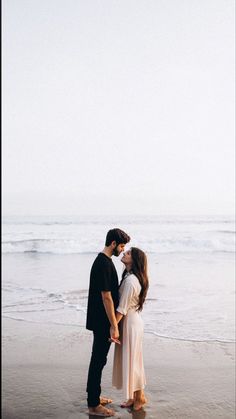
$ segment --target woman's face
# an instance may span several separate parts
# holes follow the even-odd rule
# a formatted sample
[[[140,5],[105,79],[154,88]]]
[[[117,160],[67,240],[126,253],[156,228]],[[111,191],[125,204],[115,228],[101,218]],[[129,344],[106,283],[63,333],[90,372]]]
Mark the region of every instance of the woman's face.
[[[122,257],[121,260],[126,266],[130,266],[131,268],[132,264],[132,259],[131,250],[126,250],[128,251],[124,252]]]

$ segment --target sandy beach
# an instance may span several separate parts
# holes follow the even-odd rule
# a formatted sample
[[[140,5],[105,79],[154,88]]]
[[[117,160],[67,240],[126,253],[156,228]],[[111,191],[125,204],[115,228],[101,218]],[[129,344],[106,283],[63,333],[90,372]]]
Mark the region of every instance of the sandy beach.
[[[87,375],[87,370],[90,357],[92,337],[91,333],[80,328],[55,325],[36,324],[7,319],[3,319],[3,351],[2,358],[3,376],[2,397],[3,419],[82,419],[88,417],[85,392]],[[119,404],[123,401],[122,393],[111,387],[111,371],[113,356],[113,346],[110,351],[107,364],[103,372],[102,394],[113,398],[113,402],[111,406],[115,409],[117,418],[144,418],[149,419],[186,418],[199,419],[218,418],[231,419],[235,418],[234,409],[234,343],[213,343],[187,342],[161,338],[145,334],[144,347],[144,358],[147,381],[146,393],[148,398],[148,403],[140,413],[120,408]]]

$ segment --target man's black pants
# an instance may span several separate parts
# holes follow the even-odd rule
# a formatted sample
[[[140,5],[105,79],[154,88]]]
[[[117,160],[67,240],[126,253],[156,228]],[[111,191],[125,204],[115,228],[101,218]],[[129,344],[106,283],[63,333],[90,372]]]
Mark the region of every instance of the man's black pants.
[[[88,394],[87,402],[89,407],[95,407],[100,404],[101,384],[102,371],[107,361],[107,355],[109,351],[111,343],[109,341],[110,335],[108,330],[103,331],[93,331],[94,336],[92,352],[88,374],[87,388],[86,390]]]

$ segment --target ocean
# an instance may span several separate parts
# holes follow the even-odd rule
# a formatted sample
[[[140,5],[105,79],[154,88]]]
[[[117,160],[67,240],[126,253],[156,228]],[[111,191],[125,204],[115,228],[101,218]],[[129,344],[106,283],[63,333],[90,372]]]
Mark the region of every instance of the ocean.
[[[145,332],[171,339],[215,342],[235,342],[235,221],[233,217],[225,216],[177,216],[128,216],[98,217],[78,216],[70,217],[46,216],[44,217],[3,217],[2,225],[2,316],[25,322],[40,324],[48,323],[79,328],[86,333],[85,324],[90,268],[98,252],[103,249],[106,233],[111,228],[118,227],[126,231],[133,238],[127,247],[136,246],[146,252],[148,259],[150,287],[142,313]],[[119,258],[112,257],[120,278],[124,267]]]

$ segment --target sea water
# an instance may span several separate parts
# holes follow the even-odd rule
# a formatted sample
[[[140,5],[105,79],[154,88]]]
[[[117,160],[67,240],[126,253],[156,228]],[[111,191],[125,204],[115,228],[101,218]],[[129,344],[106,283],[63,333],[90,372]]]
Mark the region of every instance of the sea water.
[[[90,268],[98,252],[103,249],[106,233],[111,228],[118,227],[126,231],[131,237],[131,241],[126,247],[137,246],[147,253],[150,285],[146,301],[141,314],[144,320],[145,332],[172,339],[180,339],[198,341],[216,341],[231,342],[235,340],[235,225],[233,217],[226,216],[176,217],[172,216],[96,217],[81,216],[67,217],[4,217],[2,225],[2,315],[16,320],[38,324],[49,323],[75,327],[85,331],[86,313]],[[120,258],[112,257],[120,279],[123,268]]]

